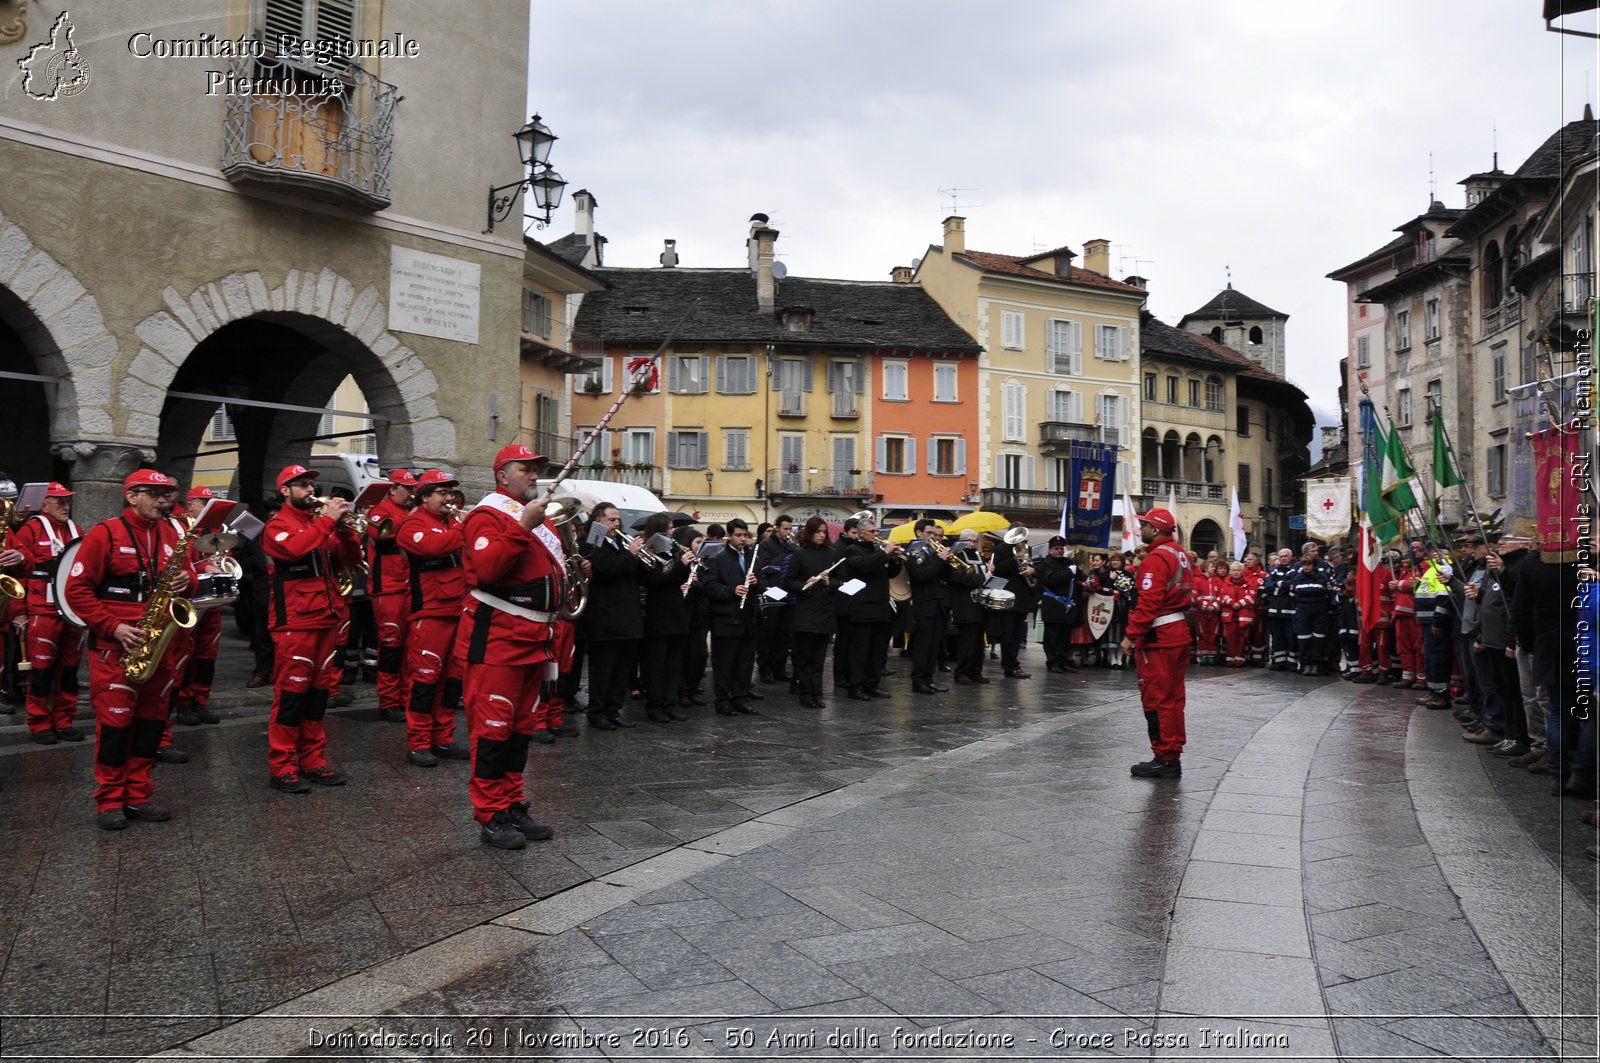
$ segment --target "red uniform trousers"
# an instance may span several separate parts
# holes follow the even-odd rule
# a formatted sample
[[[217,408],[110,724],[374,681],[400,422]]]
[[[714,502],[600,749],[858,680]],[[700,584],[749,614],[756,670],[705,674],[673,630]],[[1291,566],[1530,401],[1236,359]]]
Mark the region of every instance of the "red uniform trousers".
[[[1361,630],[1359,640],[1359,670],[1365,674],[1386,673],[1390,671],[1393,663],[1390,650],[1391,626],[1380,624],[1368,629]],[[1374,670],[1374,656],[1377,666]]]
[[[564,721],[565,703],[559,692],[560,683],[551,683],[545,686],[546,694],[541,699],[534,712],[534,728],[552,730],[562,726]],[[559,675],[571,672],[575,658],[575,623],[561,618],[555,623],[552,648],[554,660],[557,664]]]
[[[26,706],[28,728],[33,734],[72,727],[78,692],[77,670],[83,655],[85,636],[82,630],[70,625],[60,616],[33,615],[28,618],[25,653],[29,666]]]
[[[459,611],[447,617],[417,617],[411,620],[405,639],[410,687],[407,704],[407,744],[410,751],[426,750],[433,746],[449,746],[454,742],[455,714],[461,703],[462,677],[459,659],[453,653],[460,616]]]
[[[1197,657],[1209,659],[1218,656],[1220,616],[1216,613],[1196,612],[1198,636]]]
[[[406,658],[406,641],[410,603],[409,591],[372,596],[371,601],[378,642],[377,686],[379,709],[403,709],[407,703],[407,686],[401,666]]]
[[[1161,761],[1179,760],[1185,744],[1185,707],[1186,703],[1185,672],[1189,658],[1189,647],[1185,645],[1135,647],[1135,656],[1141,700],[1154,759]]]
[[[196,628],[186,629],[178,628],[170,639],[163,657],[163,665],[171,668],[171,686],[167,701],[167,713],[163,723],[160,749],[167,749],[173,745],[172,728],[172,710],[180,698],[182,681],[187,672],[194,650]]]
[[[332,684],[328,689],[330,698],[339,696],[342,692],[341,683],[343,676],[342,660],[343,656],[343,649],[349,641],[352,629],[351,613],[348,599],[340,598],[334,608],[335,617],[334,642],[336,656],[341,657],[341,666],[331,680]]]
[[[341,670],[337,663],[337,626],[308,630],[277,630],[273,632],[275,653],[274,696],[268,730],[270,772],[274,777],[296,771],[299,766],[315,770],[326,766],[324,717],[331,693],[336,687]]]
[[[96,720],[95,800],[97,812],[119,809],[128,804],[145,804],[152,797],[151,767],[160,744],[176,673],[170,648],[149,680],[141,684],[130,682],[123,672],[121,646],[104,644],[89,651],[90,696]]]
[[[1422,649],[1421,630],[1413,614],[1397,613],[1394,619],[1394,626],[1396,650],[1402,672],[1402,680],[1424,681],[1426,675]]]
[[[1223,624],[1226,663],[1230,665],[1243,665],[1246,661],[1246,648],[1251,624],[1232,621]]]
[[[474,817],[481,825],[510,806],[525,801],[523,775],[540,688],[549,670],[548,662],[517,665],[465,664],[464,695],[471,743],[472,765],[469,793],[474,809]]]
[[[194,647],[179,698],[179,704],[203,706],[208,702],[214,679],[215,664],[219,651],[223,608],[203,610],[193,631]]]

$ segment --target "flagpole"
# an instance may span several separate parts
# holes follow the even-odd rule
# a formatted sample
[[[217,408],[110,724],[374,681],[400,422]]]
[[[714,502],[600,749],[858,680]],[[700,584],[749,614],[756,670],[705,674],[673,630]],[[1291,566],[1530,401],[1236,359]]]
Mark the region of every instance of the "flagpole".
[[[1412,508],[1420,514],[1430,545],[1437,547],[1444,545],[1438,535],[1434,522],[1430,519],[1429,514],[1434,505],[1434,501],[1430,496],[1426,485],[1419,482],[1426,478],[1413,475],[1412,482],[1420,486],[1429,510],[1424,510],[1421,505],[1414,504]],[[1381,410],[1389,423],[1387,431],[1398,443],[1409,465],[1415,470],[1415,463],[1409,448],[1403,438],[1397,436],[1398,426],[1386,405],[1380,406],[1374,403],[1375,410]],[[1358,383],[1364,397],[1371,403],[1371,396],[1367,383],[1365,373],[1358,373]],[[1402,533],[1407,530],[1403,526]]]
[[[1427,399],[1430,409],[1430,417],[1437,419],[1436,423],[1445,441],[1448,457],[1455,463],[1456,471],[1460,475],[1460,468],[1455,449],[1442,415],[1442,406],[1434,401],[1430,394]],[[1462,474],[1460,486],[1463,490],[1469,511],[1480,535],[1485,534],[1486,527],[1476,506],[1469,480]]]

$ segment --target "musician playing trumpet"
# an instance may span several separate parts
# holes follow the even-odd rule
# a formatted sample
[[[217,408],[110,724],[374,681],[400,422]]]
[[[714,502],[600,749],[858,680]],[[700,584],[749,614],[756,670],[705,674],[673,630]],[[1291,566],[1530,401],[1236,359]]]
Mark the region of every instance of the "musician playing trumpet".
[[[865,586],[853,595],[848,595],[851,632],[848,649],[848,676],[849,697],[854,700],[891,697],[880,686],[881,672],[887,651],[890,624],[894,614],[890,603],[889,582],[903,567],[903,549],[900,544],[879,540],[877,523],[869,516],[858,518],[856,541],[844,549],[848,559],[840,572],[863,582]]]
[[[953,556],[960,560],[950,585],[959,589],[951,595],[951,612],[956,632],[954,681],[957,685],[988,684],[992,681],[982,673],[986,656],[984,638],[991,612],[974,594],[986,582],[988,571],[981,549],[979,533],[971,528],[960,533]]]
[[[608,731],[637,726],[624,713],[644,634],[643,608],[639,588],[652,572],[640,558],[644,543],[643,537],[628,537],[621,531],[621,514],[614,505],[599,502],[592,511],[591,540],[599,538],[604,528],[604,540],[585,546],[583,555],[592,567],[591,600],[581,621],[587,641],[590,698],[586,717],[592,730]]]
[[[462,701],[462,670],[454,648],[466,590],[462,556],[464,540],[454,501],[458,481],[442,470],[427,470],[417,480],[417,506],[404,518],[388,541],[397,543],[407,559],[407,627],[403,642],[407,655],[407,762],[418,767],[436,767],[440,759],[470,759],[468,748],[454,741],[455,715]]]
[[[363,534],[369,575],[367,583],[377,641],[377,693],[380,719],[396,722],[408,721],[406,684],[401,667],[406,655],[406,639],[411,600],[409,555],[401,549],[395,533],[417,505],[418,479],[410,471],[401,468],[391,471],[389,493],[368,512]]]
[[[178,723],[188,726],[220,723],[220,718],[207,707],[214,679],[215,667],[220,648],[223,609],[212,608],[201,611],[199,620],[190,635],[192,641],[175,707],[175,717]],[[192,486],[186,496],[184,505],[188,521],[192,524],[210,501],[218,497],[208,487]],[[190,548],[190,557],[198,574],[218,571],[218,563],[193,543]]]
[[[66,605],[89,629],[90,694],[96,720],[95,799],[98,826],[106,830],[123,830],[130,821],[164,822],[172,817],[170,811],[152,804],[151,768],[164,730],[175,673],[171,655],[164,655],[146,682],[131,682],[124,670],[123,653],[136,651],[157,633],[138,626],[144,610],[163,573],[173,566],[180,535],[167,518],[177,497],[177,483],[159,471],[141,468],[124,481],[125,508],[119,516],[98,523],[83,538],[64,581]],[[179,596],[191,587],[193,574],[186,558],[180,557],[168,588]]]
[[[939,652],[950,619],[951,583],[956,571],[953,553],[943,545],[944,530],[936,521],[925,518],[917,521],[914,529],[918,542],[908,555],[908,570],[912,593],[913,630],[911,634],[912,690],[919,694],[944,693],[949,688],[935,683]]]
[[[286,503],[268,521],[260,539],[270,565],[270,617],[275,647],[274,696],[268,727],[269,785],[278,792],[309,793],[313,785],[342,786],[348,777],[327,764],[324,714],[342,673],[337,657],[339,628],[349,615],[335,578],[339,568],[361,564],[360,539],[350,522],[351,504],[340,497],[322,501],[314,496],[317,472],[293,463],[281,471],[275,482]]]

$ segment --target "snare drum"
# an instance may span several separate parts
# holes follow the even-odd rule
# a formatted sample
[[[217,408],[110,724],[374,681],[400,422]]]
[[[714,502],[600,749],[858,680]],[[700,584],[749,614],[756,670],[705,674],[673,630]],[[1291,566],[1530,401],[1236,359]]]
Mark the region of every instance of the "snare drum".
[[[999,611],[1014,609],[1016,598],[1015,592],[1004,589],[992,589],[985,588],[972,591],[973,600],[987,609]]]
[[[238,598],[238,579],[231,574],[222,572],[202,573],[197,577],[195,592],[190,598],[191,604],[198,609],[210,609],[232,604]]]

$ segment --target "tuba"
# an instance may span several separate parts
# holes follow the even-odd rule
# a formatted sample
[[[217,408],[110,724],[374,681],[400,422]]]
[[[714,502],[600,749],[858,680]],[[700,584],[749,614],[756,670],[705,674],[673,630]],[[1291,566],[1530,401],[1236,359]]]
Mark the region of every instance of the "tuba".
[[[574,551],[564,549],[564,566],[558,599],[558,613],[563,619],[574,621],[582,616],[588,603],[588,584],[582,568],[582,563]],[[558,529],[563,529],[581,515],[581,500],[571,495],[550,501],[546,508],[546,519]]]
[[[8,499],[0,499],[0,553],[10,549],[10,523],[14,504]],[[26,587],[21,581],[10,575],[0,573],[0,597],[16,600],[26,597]]]
[[[125,676],[132,682],[141,683],[149,680],[156,672],[167,647],[177,630],[193,628],[198,620],[198,612],[190,601],[177,596],[173,589],[174,582],[186,563],[189,546],[195,538],[195,532],[191,529],[182,536],[174,548],[172,558],[159,574],[145,607],[135,625],[144,636],[144,641],[137,649],[123,653],[122,662]]]

